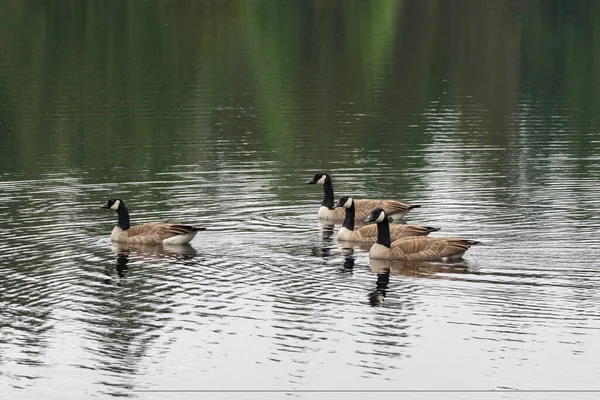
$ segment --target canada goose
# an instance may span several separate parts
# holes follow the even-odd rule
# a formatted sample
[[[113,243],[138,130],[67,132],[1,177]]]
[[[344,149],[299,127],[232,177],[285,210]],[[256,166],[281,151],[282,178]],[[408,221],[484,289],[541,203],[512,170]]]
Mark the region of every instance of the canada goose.
[[[434,238],[426,236],[403,237],[391,243],[390,236],[390,230],[388,218],[384,210],[380,208],[375,208],[364,222],[376,221],[377,225],[377,241],[371,248],[369,252],[369,257],[375,259],[428,261],[444,259],[459,259],[473,245],[477,244],[480,242],[455,238]]]
[[[379,207],[384,209],[392,219],[402,219],[410,210],[420,207],[420,205],[410,205],[392,200],[355,199],[355,218],[361,222],[365,219],[373,208]],[[343,209],[334,209],[334,195],[333,186],[331,178],[328,174],[317,173],[314,177],[307,181],[306,184],[318,184],[323,185],[324,193],[322,204],[318,211],[318,218],[334,222],[339,222],[343,221],[345,217],[345,213]]]
[[[345,217],[342,225],[337,234],[338,240],[361,242],[376,243],[378,231],[376,224],[363,226],[355,230],[355,205],[356,201],[350,196],[342,196],[334,205],[335,209],[342,207],[345,211]],[[425,236],[432,232],[441,230],[440,228],[426,227],[416,225],[404,224],[389,224],[390,240],[393,241],[402,237],[415,236]]]
[[[118,215],[118,224],[112,231],[111,236],[111,240],[117,242],[133,244],[161,244],[165,243],[172,244],[187,244],[194,238],[198,231],[207,229],[203,227],[166,223],[147,223],[135,226],[131,226],[128,210],[124,202],[120,199],[109,199],[107,203],[100,207],[116,211]]]

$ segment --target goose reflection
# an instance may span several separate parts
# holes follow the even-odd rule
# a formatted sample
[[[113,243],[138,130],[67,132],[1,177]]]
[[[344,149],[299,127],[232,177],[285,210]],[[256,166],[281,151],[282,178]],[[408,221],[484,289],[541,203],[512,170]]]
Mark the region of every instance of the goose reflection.
[[[190,259],[196,257],[198,254],[197,250],[189,244],[161,244],[157,245],[139,244],[130,244],[112,243],[112,251],[118,255],[133,253],[143,257],[148,256],[154,258],[163,258]]]
[[[149,245],[111,244],[111,250],[116,256],[116,265],[112,260],[109,275],[104,282],[119,288],[118,290],[107,290],[105,285],[90,283],[82,301],[83,311],[79,319],[83,326],[82,337],[94,344],[87,349],[89,353],[86,368],[94,368],[103,377],[97,382],[104,387],[99,391],[114,396],[126,396],[134,386],[135,377],[140,373],[141,364],[151,348],[160,345],[160,339],[164,328],[173,320],[178,303],[175,294],[190,272],[196,269],[197,252],[191,245]]]
[[[338,240],[338,246],[341,251],[344,250],[350,249],[355,250],[359,250],[363,251],[368,252],[373,245],[375,243],[361,242],[356,242],[350,241]]]
[[[339,270],[341,271],[339,272],[352,274],[354,269],[355,263],[354,249],[352,248],[340,248],[341,253],[344,258],[343,267]]]
[[[393,276],[419,277],[444,278],[438,274],[464,274],[468,272],[468,268],[467,263],[462,260],[451,262],[413,261],[394,261],[388,260],[370,259],[370,265],[371,271],[377,274],[388,273]]]
[[[127,265],[129,261],[129,250],[124,250],[117,254],[117,259],[115,269],[113,273],[109,273],[109,277],[104,280],[105,285],[106,284],[118,285],[122,282],[120,281],[125,278],[129,271],[129,267]],[[116,276],[112,274],[116,272]]]
[[[330,256],[333,245],[334,231],[335,225],[330,223],[325,223],[320,221],[318,222],[320,237],[320,241],[319,245],[312,248],[312,254],[315,256],[320,256],[326,258]]]
[[[370,259],[370,265],[371,271],[377,275],[376,288],[368,294],[369,303],[373,306],[379,306],[383,304],[388,288],[390,276],[403,276],[417,278],[421,278],[425,277],[439,279],[447,278],[441,274],[464,274],[468,272],[468,266],[464,261],[448,262],[405,261],[397,261]]]
[[[111,251],[117,255],[115,270],[109,273],[109,277],[104,280],[105,284],[119,285],[123,279],[127,276],[130,271],[128,266],[130,254],[139,259],[145,259],[170,258],[178,260],[187,260],[192,259],[199,254],[190,244],[179,244],[181,245],[169,244],[152,245],[142,244],[130,244],[112,243]]]
[[[386,271],[382,271],[381,273],[377,273],[377,277],[376,286],[375,290],[369,293],[368,296],[369,302],[371,306],[379,306],[383,304],[385,298],[389,283],[390,272],[389,269]]]

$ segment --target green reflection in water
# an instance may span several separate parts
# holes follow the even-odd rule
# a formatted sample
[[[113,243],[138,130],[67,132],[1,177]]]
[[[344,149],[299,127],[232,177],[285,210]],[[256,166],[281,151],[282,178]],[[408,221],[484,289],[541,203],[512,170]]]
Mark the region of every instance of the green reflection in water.
[[[359,149],[390,149],[408,155],[430,143],[437,129],[428,129],[428,112],[452,109],[460,116],[452,131],[455,140],[510,148],[518,131],[523,103],[537,116],[531,130],[549,132],[530,142],[541,152],[555,139],[556,117],[562,117],[560,136],[581,161],[579,169],[583,173],[598,146],[589,136],[598,126],[596,66],[600,52],[595,47],[600,29],[592,22],[600,7],[596,2],[530,1],[386,1],[296,1],[132,2],[106,1],[78,2],[4,2],[0,7],[0,127],[3,171],[35,176],[53,170],[118,171],[124,179],[142,179],[175,165],[218,162],[220,150],[230,157],[244,157],[264,150],[285,169],[330,168],[349,156],[328,151],[339,140]],[[240,140],[245,140],[246,155],[238,154]],[[510,164],[509,153],[502,162]],[[126,166],[136,164],[135,172]]]

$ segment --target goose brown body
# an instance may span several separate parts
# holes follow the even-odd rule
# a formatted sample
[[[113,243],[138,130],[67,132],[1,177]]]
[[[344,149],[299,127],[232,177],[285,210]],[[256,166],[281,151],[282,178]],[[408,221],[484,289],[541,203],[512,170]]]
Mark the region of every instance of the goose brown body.
[[[395,260],[430,261],[445,259],[456,259],[461,258],[466,251],[474,244],[473,241],[457,238],[436,238],[424,236],[403,237],[392,242],[390,247],[375,243],[370,249],[369,254],[370,258],[378,259]]]
[[[111,240],[119,243],[142,244],[161,244],[165,243],[174,244],[187,244],[196,236],[197,232],[206,228],[196,226],[179,224],[165,223],[158,222],[141,224],[134,226],[130,226],[130,222],[128,210],[124,202],[119,199],[110,199],[102,208],[112,209],[118,213],[118,223],[111,233]]]
[[[200,229],[194,226],[164,223],[147,223],[145,224],[133,226],[126,230],[122,230],[118,225],[114,228],[111,234],[111,240],[122,243],[139,244],[158,244],[163,243],[182,244],[189,243]]]
[[[475,241],[458,238],[434,238],[426,236],[420,236],[406,237],[391,241],[389,231],[389,222],[384,210],[379,208],[373,210],[365,222],[375,221],[377,224],[378,234],[377,241],[371,248],[369,252],[369,256],[374,259],[397,260],[430,261],[445,259],[457,259],[462,257],[463,255],[471,246],[480,243]]]
[[[345,216],[343,224],[337,234],[338,240],[372,243],[376,243],[377,239],[378,230],[376,224],[365,225],[357,229],[353,226],[356,217],[355,208],[356,200],[348,196],[344,196],[337,201],[334,205],[336,210],[340,209],[345,211]],[[440,230],[440,228],[427,227],[409,224],[395,224],[391,223],[389,227],[391,242],[403,237],[416,236],[425,236],[432,232]],[[361,219],[363,221],[366,217]]]
[[[410,205],[394,200],[360,199],[355,199],[355,219],[362,222],[368,216],[372,209],[377,208],[383,208],[392,219],[403,219],[407,213],[413,209],[421,206],[419,205]],[[320,220],[324,220],[330,222],[342,222],[345,217],[345,211],[342,209],[334,209],[334,195],[333,186],[331,178],[328,174],[322,174],[318,173],[314,177],[305,183],[310,184],[319,184],[323,185],[324,191],[324,196],[321,206],[318,211],[317,215]]]

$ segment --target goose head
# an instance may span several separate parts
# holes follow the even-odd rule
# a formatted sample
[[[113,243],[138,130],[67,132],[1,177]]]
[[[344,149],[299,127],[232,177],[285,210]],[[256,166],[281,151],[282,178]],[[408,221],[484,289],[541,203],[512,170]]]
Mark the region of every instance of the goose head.
[[[347,209],[351,207],[353,203],[354,199],[350,196],[343,196],[335,203],[333,207],[336,208],[343,207]]]
[[[120,208],[125,206],[123,201],[119,199],[109,199],[105,205],[101,206],[101,208],[109,209],[111,210],[118,211],[119,209]]]
[[[373,222],[373,221],[378,223],[382,222],[387,219],[387,217],[385,211],[381,208],[376,208],[372,210],[370,215],[366,218],[364,222]]]
[[[327,174],[320,173],[316,173],[314,177],[307,181],[306,184],[317,184],[324,185],[326,180],[327,180],[328,176]]]

